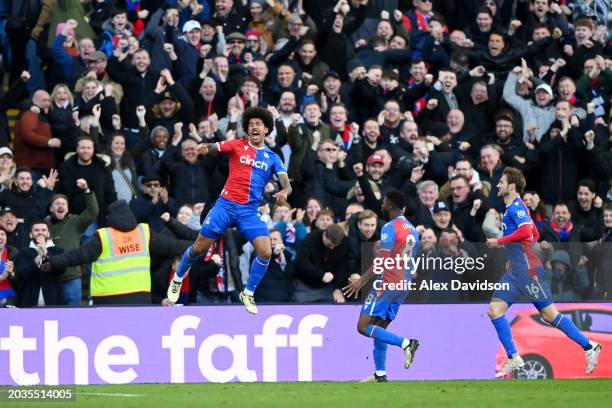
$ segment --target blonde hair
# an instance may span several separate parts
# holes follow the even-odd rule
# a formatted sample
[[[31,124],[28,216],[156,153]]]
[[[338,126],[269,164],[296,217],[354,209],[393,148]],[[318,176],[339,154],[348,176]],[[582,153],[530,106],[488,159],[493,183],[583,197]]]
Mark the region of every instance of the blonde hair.
[[[90,127],[91,125],[94,121],[94,117],[92,115],[88,115],[79,119],[79,123],[80,127],[82,133],[89,135],[90,131]]]
[[[51,95],[51,100],[54,102],[57,96],[58,91],[63,87],[68,94],[68,97],[70,105],[74,105],[74,97],[70,89],[67,84],[62,83],[58,83],[53,89]],[[53,109],[55,105],[52,102],[52,105],[51,109]]]

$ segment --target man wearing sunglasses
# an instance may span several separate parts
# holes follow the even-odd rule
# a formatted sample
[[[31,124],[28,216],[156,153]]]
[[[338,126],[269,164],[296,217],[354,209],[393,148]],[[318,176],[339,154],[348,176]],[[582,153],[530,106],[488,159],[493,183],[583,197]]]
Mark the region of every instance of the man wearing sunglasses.
[[[228,59],[230,64],[237,64],[246,63],[245,58],[246,39],[243,33],[237,32],[233,32],[226,37],[226,40],[229,47],[229,51]]]

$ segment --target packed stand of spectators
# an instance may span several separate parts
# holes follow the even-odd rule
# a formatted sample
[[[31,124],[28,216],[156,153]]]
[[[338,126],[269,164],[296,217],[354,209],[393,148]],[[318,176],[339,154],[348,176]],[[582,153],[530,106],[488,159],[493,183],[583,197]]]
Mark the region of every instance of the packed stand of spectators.
[[[521,169],[528,185],[523,197],[539,230],[551,287],[558,300],[610,299],[612,287],[612,123],[610,119],[612,95],[612,10],[599,0],[336,0],[85,0],[0,0],[0,46],[5,89],[0,91],[0,301],[22,307],[87,303],[92,260],[100,253],[102,244],[96,232],[129,211],[130,228],[146,224],[152,235],[168,238],[165,251],[151,251],[151,302],[162,303],[170,275],[177,266],[182,243],[196,237],[202,221],[220,193],[228,174],[228,160],[222,156],[197,156],[197,145],[244,137],[241,116],[247,107],[262,106],[274,116],[275,130],[266,139],[267,145],[282,157],[294,189],[288,203],[276,204],[272,196],[280,187],[273,180],[266,187],[260,213],[270,230],[274,258],[255,296],[258,302],[348,302],[341,290],[351,275],[363,273],[383,223],[380,203],[388,190],[401,190],[409,199],[406,215],[421,233],[421,256],[476,257],[487,237],[499,236],[504,205],[496,187],[506,166]],[[230,229],[192,269],[181,303],[232,303],[245,284],[254,250],[235,229]],[[496,280],[506,268],[501,260],[498,270],[484,274],[426,271],[416,280]],[[417,294],[411,300],[450,302],[486,300],[489,292]],[[11,140],[7,117],[8,109],[20,109]],[[119,199],[129,204],[115,214],[108,207]],[[50,269],[54,259],[75,260]]]

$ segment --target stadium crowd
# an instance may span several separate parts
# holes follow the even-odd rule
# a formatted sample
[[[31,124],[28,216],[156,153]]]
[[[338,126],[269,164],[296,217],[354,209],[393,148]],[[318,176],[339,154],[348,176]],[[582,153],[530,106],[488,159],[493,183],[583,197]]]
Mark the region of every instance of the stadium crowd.
[[[294,190],[287,203],[276,205],[272,196],[280,187],[270,181],[259,212],[270,228],[274,258],[255,296],[258,302],[346,302],[341,290],[351,274],[362,274],[374,242],[380,238],[382,196],[391,189],[402,190],[410,200],[405,215],[420,230],[422,255],[454,258],[482,255],[486,238],[499,236],[504,203],[497,195],[497,184],[505,167],[516,167],[526,175],[527,187],[523,197],[539,230],[552,290],[558,300],[610,299],[612,286],[612,112],[612,11],[604,0],[296,0],[0,0],[0,38],[6,91],[0,91],[0,298],[3,304],[23,307],[86,304],[92,276],[109,276],[94,260],[106,257],[113,234],[104,235],[104,226],[124,231],[146,231],[144,265],[125,265],[148,268],[149,291],[134,281],[108,289],[118,303],[163,302],[170,275],[221,191],[229,170],[226,156],[198,156],[196,145],[244,137],[241,116],[247,107],[263,106],[274,116],[275,128],[265,143],[284,160]],[[192,267],[181,303],[232,303],[243,288],[254,249],[232,228]],[[505,264],[501,260],[484,272],[459,275],[454,271],[429,271],[416,279],[476,281],[501,277]],[[456,302],[487,299],[486,292],[448,292],[417,294],[408,301]],[[8,109],[20,109],[14,128],[8,128]]]

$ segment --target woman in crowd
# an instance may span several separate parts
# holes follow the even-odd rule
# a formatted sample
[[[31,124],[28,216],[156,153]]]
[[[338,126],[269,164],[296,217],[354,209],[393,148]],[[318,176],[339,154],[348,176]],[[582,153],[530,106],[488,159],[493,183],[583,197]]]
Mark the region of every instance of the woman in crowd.
[[[66,84],[60,83],[55,86],[51,94],[51,107],[49,111],[49,121],[53,137],[61,139],[61,147],[56,150],[56,162],[62,162],[65,154],[69,152],[74,151],[76,138],[79,136],[79,130],[75,120],[76,115],[73,111],[74,103],[74,97],[70,89]]]
[[[136,110],[139,121],[139,129],[140,127],[139,139],[132,149],[127,150],[126,145],[126,138],[122,133],[118,132],[113,133],[109,138],[107,152],[111,159],[111,164],[113,180],[118,199],[123,199],[128,203],[134,198],[138,196],[138,177],[134,157],[140,157],[149,144],[148,137],[148,130],[144,119],[146,111],[143,106],[138,106]]]
[[[100,143],[105,144],[106,140],[103,136],[109,134],[114,130],[113,123],[113,116],[118,113],[116,101],[113,96],[113,86],[109,84],[103,86],[102,83],[95,79],[89,79],[84,84],[82,93],[77,96],[75,100],[75,108],[80,117],[91,115],[93,111],[94,106],[99,104],[101,108],[100,122],[102,133],[100,136]]]
[[[6,189],[10,189],[13,183],[16,167],[13,157],[13,154],[9,147],[0,147],[0,192]]]

